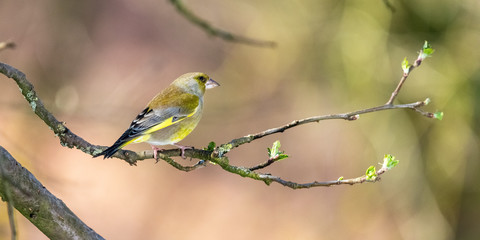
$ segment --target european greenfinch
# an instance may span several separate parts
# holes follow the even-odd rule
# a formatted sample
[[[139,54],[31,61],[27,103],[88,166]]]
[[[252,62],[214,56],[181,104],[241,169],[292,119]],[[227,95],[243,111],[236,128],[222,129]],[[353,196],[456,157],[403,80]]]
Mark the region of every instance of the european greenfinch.
[[[184,159],[184,152],[186,148],[192,148],[176,144],[192,132],[199,122],[202,115],[203,101],[203,97],[206,90],[220,85],[210,78],[207,74],[198,72],[184,74],[171,83],[168,87],[158,94],[149,102],[147,106],[132,122],[130,126],[114,144],[96,156],[104,155],[104,158],[108,158],[115,154],[118,150],[131,143],[138,143],[145,142],[151,144],[154,151],[154,158],[157,159],[158,146],[163,145],[175,145],[183,151],[181,155]]]

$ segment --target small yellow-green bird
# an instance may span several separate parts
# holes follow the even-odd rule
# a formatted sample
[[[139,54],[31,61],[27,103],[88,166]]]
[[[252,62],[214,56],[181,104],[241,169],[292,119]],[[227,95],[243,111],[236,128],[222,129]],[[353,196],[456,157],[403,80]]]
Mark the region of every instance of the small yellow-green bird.
[[[152,145],[154,152],[154,158],[157,158],[158,145],[174,145],[178,147],[182,150],[182,157],[184,157],[184,150],[188,147],[175,144],[183,139],[194,130],[201,118],[203,105],[203,97],[206,90],[220,85],[210,78],[206,73],[194,72],[192,73],[187,73],[179,77],[166,88],[152,99],[147,106],[132,122],[130,126],[114,144],[96,156],[104,155],[104,158],[108,158],[115,154],[118,150],[131,143],[135,143],[146,142]]]

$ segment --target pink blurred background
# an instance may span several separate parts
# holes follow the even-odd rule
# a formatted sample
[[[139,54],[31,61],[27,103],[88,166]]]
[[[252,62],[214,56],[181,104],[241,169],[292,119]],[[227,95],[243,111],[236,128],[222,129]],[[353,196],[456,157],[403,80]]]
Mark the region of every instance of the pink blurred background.
[[[25,73],[48,108],[74,132],[93,144],[111,145],[153,96],[181,74],[194,71],[205,72],[222,85],[206,93],[203,118],[196,130],[181,143],[202,149],[211,141],[221,144],[236,138],[310,116],[346,112],[384,104],[402,74],[400,64],[406,55],[412,62],[425,40],[429,40],[437,51],[408,80],[398,99],[402,103],[420,101],[428,97],[433,100],[427,111],[445,111],[445,120],[437,121],[406,110],[385,111],[362,116],[357,122],[329,121],[303,126],[244,145],[228,154],[233,165],[252,166],[267,159],[267,149],[277,139],[290,158],[275,164],[263,171],[297,182],[334,180],[341,176],[348,178],[361,176],[369,166],[381,162],[384,154],[389,153],[400,159],[400,164],[377,183],[304,190],[293,190],[274,183],[268,186],[260,182],[230,174],[213,165],[188,173],[178,171],[162,161],[146,160],[133,167],[118,159],[101,160],[74,149],[64,148],[45,124],[34,115],[13,81],[0,75],[0,143],[91,228],[107,239],[456,239],[474,239],[480,232],[473,224],[479,216],[479,106],[480,86],[479,51],[472,51],[480,36],[478,0],[453,1],[439,0],[433,7],[428,0],[409,0],[391,1],[397,10],[393,13],[380,1],[193,1],[184,1],[187,7],[216,27],[251,38],[277,41],[278,48],[261,48],[226,42],[209,35],[183,18],[168,1],[137,1],[5,0],[0,2],[0,41],[13,40],[17,45],[16,49],[0,51],[0,61],[11,65]],[[16,211],[19,239],[47,239],[42,233]],[[10,238],[6,209],[0,216],[0,238]],[[133,150],[150,149],[146,143],[127,146]],[[184,164],[194,164],[187,160],[177,159]]]

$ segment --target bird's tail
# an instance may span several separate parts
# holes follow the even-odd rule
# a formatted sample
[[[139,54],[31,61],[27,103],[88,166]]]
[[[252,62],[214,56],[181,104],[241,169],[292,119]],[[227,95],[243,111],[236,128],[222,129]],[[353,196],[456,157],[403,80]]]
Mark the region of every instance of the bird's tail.
[[[132,137],[130,133],[131,133],[129,128],[114,144],[100,153],[94,156],[95,157],[102,156],[103,154],[104,158],[104,159],[112,157],[116,152],[125,146],[135,141],[139,137]]]
[[[116,152],[126,145],[126,144],[123,143],[117,140],[114,144],[100,153],[94,156],[94,157],[98,157],[103,155],[104,157],[104,159],[112,157]]]

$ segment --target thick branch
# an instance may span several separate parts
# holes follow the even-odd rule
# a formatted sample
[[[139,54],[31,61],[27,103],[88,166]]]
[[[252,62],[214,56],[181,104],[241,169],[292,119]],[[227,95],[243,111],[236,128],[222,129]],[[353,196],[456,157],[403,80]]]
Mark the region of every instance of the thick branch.
[[[44,121],[46,125],[50,127],[55,134],[60,140],[60,145],[71,148],[76,148],[90,155],[95,156],[107,147],[103,146],[93,145],[71,131],[61,121],[57,120],[53,114],[48,111],[41,100],[37,95],[32,84],[28,81],[24,73],[9,65],[0,62],[0,73],[1,73],[10,78],[14,79],[20,89],[22,94],[29,104],[36,115]],[[124,160],[131,165],[135,165],[138,160],[153,159],[153,151],[146,151],[136,152],[128,150],[120,150],[112,156]],[[191,149],[187,149],[184,156],[200,159],[204,154],[201,150]],[[162,152],[163,156],[169,157],[182,155],[179,149],[163,150]],[[179,165],[178,169],[182,170]]]
[[[0,184],[0,195],[4,201],[8,199],[14,207],[50,239],[104,239],[84,223],[59,199],[52,194],[26,169],[19,164],[4,148],[0,146],[0,180],[3,184]]]
[[[212,26],[206,21],[196,15],[184,6],[184,4],[179,0],[170,0],[171,3],[176,7],[177,11],[192,23],[196,25],[212,36],[218,37],[224,40],[232,42],[245,44],[254,46],[263,47],[276,47],[276,43],[272,41],[266,41],[254,39],[238,35],[233,34],[229,32],[216,28]]]
[[[83,139],[69,130],[64,124],[64,123],[58,120],[47,110],[35,91],[33,86],[26,78],[25,74],[13,67],[3,63],[0,63],[0,73],[1,73],[10,78],[14,79],[20,89],[21,93],[28,102],[35,114],[43,120],[47,126],[49,126],[55,134],[60,140],[60,145],[72,148],[74,147],[88,154],[93,155],[98,154],[104,147],[93,145]],[[143,155],[145,154],[122,150],[115,154],[114,156],[126,161],[131,165],[135,164],[137,160],[152,158],[153,154],[150,156]]]

